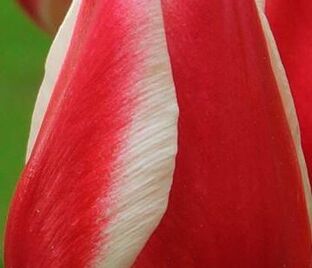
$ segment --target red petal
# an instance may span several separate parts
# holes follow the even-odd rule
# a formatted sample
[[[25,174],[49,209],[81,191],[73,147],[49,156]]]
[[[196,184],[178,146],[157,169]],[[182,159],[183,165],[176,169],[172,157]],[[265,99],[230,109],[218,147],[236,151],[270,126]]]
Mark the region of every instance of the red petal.
[[[266,0],[266,12],[279,49],[291,88],[295,103],[300,125],[302,140],[302,144],[311,180],[312,172],[312,89],[312,26],[312,1],[308,0],[300,0],[296,1],[288,0]]]
[[[168,194],[171,184],[176,152],[177,112],[175,95],[165,40],[160,3],[153,3],[148,0],[138,2],[121,0],[111,1],[84,0],[82,4],[71,43],[56,84],[42,125],[34,147],[15,194],[9,216],[6,233],[5,250],[5,259],[6,267],[15,268],[23,267],[40,268],[59,267],[74,268],[96,266],[118,267],[131,265],[163,215],[167,205]],[[58,42],[63,38],[58,38],[51,52],[56,53],[55,48],[63,49]],[[51,78],[51,73],[47,73],[47,78]]]
[[[177,92],[180,111],[179,132],[179,146],[173,185],[168,210],[162,221],[136,262],[135,267],[227,267],[252,268],[301,267],[310,267],[312,262],[310,226],[309,222],[301,172],[294,144],[270,61],[265,40],[254,1],[245,0],[237,1],[223,1],[217,0],[203,1],[176,0],[178,1],[163,1],[163,5],[168,44]]]

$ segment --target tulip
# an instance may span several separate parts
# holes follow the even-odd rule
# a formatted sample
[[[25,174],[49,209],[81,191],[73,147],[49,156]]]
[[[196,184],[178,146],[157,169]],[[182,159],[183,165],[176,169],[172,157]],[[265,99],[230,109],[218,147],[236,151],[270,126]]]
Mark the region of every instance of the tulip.
[[[284,68],[265,14],[263,1],[247,0],[235,1],[231,0],[111,1],[74,0],[56,36],[47,59],[46,72],[37,100],[32,122],[26,164],[12,202],[7,224],[5,246],[5,262],[7,267],[173,267],[308,268],[312,266],[311,193],[306,164],[301,146],[299,126],[293,99]]]

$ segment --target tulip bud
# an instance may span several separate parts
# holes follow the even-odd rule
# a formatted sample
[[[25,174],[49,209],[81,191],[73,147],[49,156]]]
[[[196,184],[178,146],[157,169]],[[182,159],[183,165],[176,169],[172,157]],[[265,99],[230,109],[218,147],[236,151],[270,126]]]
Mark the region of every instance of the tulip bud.
[[[264,12],[264,0],[175,0],[165,1],[143,0],[134,1],[118,0],[75,0],[56,37],[47,60],[46,73],[37,101],[33,117],[26,164],[14,197],[7,224],[5,247],[5,260],[7,267],[128,267],[145,268],[156,267],[277,268],[281,267],[310,268],[312,262],[311,209],[312,199],[307,170],[300,142],[300,131],[295,108],[287,78],[271,31]]]

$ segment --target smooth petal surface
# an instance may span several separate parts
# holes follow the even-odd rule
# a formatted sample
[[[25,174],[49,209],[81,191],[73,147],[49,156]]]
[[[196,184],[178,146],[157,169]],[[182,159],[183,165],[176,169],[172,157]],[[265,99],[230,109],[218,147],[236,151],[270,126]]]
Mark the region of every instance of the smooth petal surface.
[[[47,65],[46,81],[40,91],[32,128],[35,144],[30,143],[30,157],[17,188],[10,212],[6,231],[5,252],[6,267],[129,267],[157,225],[166,208],[173,173],[177,139],[177,106],[167,51],[160,2],[151,0],[131,1],[88,1],[75,1],[52,48]],[[41,97],[45,105],[40,107]],[[51,61],[55,56],[56,62]]]
[[[312,112],[311,108],[312,98],[312,46],[312,2],[308,0],[290,1],[292,0],[266,0],[266,12],[280,52],[294,98],[300,124],[302,139],[302,144],[311,180],[312,170]]]
[[[275,60],[268,49],[271,44],[264,34],[267,29],[260,20],[259,12],[254,1],[249,0],[237,1],[225,1],[215,0],[205,1],[169,0],[163,2],[164,17],[168,44],[180,111],[178,153],[173,185],[168,210],[163,219],[137,260],[135,267],[249,267],[269,268],[284,267],[311,267],[312,260],[311,245],[311,230],[307,205],[311,200],[310,192],[305,189],[308,184],[303,159],[299,156],[301,149],[295,131],[298,127],[295,120],[289,120],[295,116],[292,101],[290,106],[286,106],[289,87],[279,88],[284,83],[275,75],[283,75],[272,64]]]

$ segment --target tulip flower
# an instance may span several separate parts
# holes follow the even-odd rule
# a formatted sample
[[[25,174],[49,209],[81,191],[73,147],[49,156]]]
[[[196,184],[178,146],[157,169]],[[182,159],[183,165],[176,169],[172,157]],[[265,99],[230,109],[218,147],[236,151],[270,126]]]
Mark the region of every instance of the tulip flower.
[[[35,106],[27,153],[27,162],[13,198],[6,229],[5,250],[5,263],[7,267],[124,267],[149,268],[170,267],[310,268],[312,264],[311,206],[312,202],[308,173],[302,148],[296,110],[286,74],[264,10],[264,1],[246,0],[236,1],[232,0],[110,1],[74,0],[56,36],[47,59],[46,72]],[[291,78],[299,74],[293,69]]]

